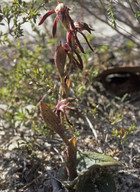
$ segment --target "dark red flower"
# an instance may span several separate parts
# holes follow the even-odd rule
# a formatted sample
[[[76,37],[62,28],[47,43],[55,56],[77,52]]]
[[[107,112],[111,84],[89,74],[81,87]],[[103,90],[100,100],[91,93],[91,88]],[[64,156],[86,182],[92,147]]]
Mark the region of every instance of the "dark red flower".
[[[92,30],[93,31],[94,31],[93,29],[89,27],[86,23],[82,22],[75,21],[71,18],[69,14],[70,8],[69,8],[62,3],[58,3],[58,4],[55,9],[48,12],[44,15],[39,23],[40,26],[43,23],[47,17],[54,13],[57,15],[54,21],[52,33],[53,37],[55,36],[57,29],[57,23],[59,19],[67,31],[67,41],[73,52],[73,47],[78,47],[83,54],[84,52],[84,50],[77,36],[78,31],[85,39],[88,45],[93,52],[93,49],[89,43],[86,37],[82,31],[85,30],[87,30],[90,34]]]
[[[74,21],[74,25],[76,29],[78,32],[83,32],[81,31],[86,30],[90,33],[92,33],[90,32],[95,30],[93,29],[86,24],[87,23],[82,22]]]
[[[83,62],[81,57],[76,48],[73,49],[73,52],[72,54],[70,48],[70,47],[68,43],[66,43],[63,47],[66,52],[67,55],[70,61],[71,59],[72,63],[82,70],[83,68]],[[74,52],[76,54],[77,58],[73,55]]]
[[[64,99],[60,101],[59,101],[54,110],[54,112],[56,112],[58,114],[62,112],[64,115],[68,123],[71,124],[69,120],[68,119],[66,112],[68,110],[73,110],[75,109],[67,105],[71,104],[69,103],[75,100],[75,99],[71,97],[67,97],[69,98]]]
[[[54,13],[56,13],[57,16],[56,17],[54,21],[52,34],[54,35],[52,36],[55,36],[57,27],[57,23],[59,19],[63,25],[66,29],[68,31],[70,31],[70,27],[69,24],[71,21],[71,19],[69,15],[69,10],[71,10],[62,3],[58,3],[58,4],[55,9],[56,10],[52,10],[46,13],[42,18],[39,23],[40,26],[47,18],[49,16]]]

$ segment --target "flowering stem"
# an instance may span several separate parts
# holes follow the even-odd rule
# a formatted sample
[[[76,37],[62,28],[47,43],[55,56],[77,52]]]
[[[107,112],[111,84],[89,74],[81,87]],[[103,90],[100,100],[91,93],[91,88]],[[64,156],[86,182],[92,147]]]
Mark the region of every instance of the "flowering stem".
[[[42,101],[40,104],[41,113],[44,120],[51,128],[54,131],[62,138],[66,146],[66,167],[69,180],[74,180],[77,176],[77,172],[76,167],[77,159],[76,154],[77,156],[77,141],[75,137],[68,139],[67,135],[65,134],[64,123],[64,118],[66,118],[67,122],[70,123],[66,114],[66,110],[70,110],[73,109],[68,106],[68,104],[74,99],[69,97],[69,93],[70,89],[71,81],[69,77],[69,74],[71,70],[72,66],[76,66],[82,70],[83,68],[83,62],[79,52],[85,53],[83,48],[77,36],[78,31],[83,37],[84,37],[90,49],[93,51],[93,49],[90,45],[87,38],[86,37],[82,31],[85,30],[89,32],[90,33],[94,30],[85,23],[75,21],[70,17],[69,12],[71,9],[66,6],[58,1],[57,0],[57,4],[56,8],[48,12],[44,15],[39,23],[40,26],[50,15],[55,14],[56,14],[56,17],[54,21],[52,33],[53,37],[55,36],[57,29],[57,24],[59,20],[67,31],[67,42],[63,47],[60,42],[60,44],[57,48],[56,52],[55,53],[55,61],[56,67],[58,71],[61,83],[61,85],[59,89],[59,95],[58,97],[59,101],[55,109],[52,112]],[[69,61],[68,65],[67,63],[66,65],[66,58],[68,55]]]
[[[69,143],[66,147],[66,168],[69,180],[71,181],[75,179],[77,176],[76,166],[77,162],[77,156],[76,158],[77,154],[77,141],[75,137],[72,137],[69,141]]]

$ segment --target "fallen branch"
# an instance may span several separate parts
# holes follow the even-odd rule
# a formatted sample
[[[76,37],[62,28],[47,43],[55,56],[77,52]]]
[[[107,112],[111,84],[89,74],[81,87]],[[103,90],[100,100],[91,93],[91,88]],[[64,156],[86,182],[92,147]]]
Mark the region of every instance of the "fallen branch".
[[[99,74],[97,78],[102,79],[106,77],[108,75],[118,73],[128,73],[133,74],[140,73],[140,66],[122,66],[118,67],[110,67],[105,70],[101,73]]]

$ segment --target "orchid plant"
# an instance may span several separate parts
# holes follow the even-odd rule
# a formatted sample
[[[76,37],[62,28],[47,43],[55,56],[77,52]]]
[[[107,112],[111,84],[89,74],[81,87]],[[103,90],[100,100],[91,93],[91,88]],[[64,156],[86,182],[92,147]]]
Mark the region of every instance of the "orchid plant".
[[[52,32],[52,36],[54,37],[56,33],[57,29],[57,24],[59,20],[66,30],[66,42],[63,46],[61,41],[56,50],[55,55],[55,64],[60,78],[61,84],[59,91],[58,103],[57,104],[53,111],[49,107],[49,106],[40,101],[40,109],[42,117],[46,124],[61,137],[65,144],[66,148],[66,154],[65,159],[67,175],[69,181],[73,181],[78,175],[76,165],[77,167],[77,139],[73,135],[70,139],[68,136],[65,129],[65,119],[71,127],[71,124],[69,120],[67,115],[67,111],[74,110],[70,105],[75,99],[72,97],[70,97],[71,80],[69,76],[71,72],[72,67],[77,67],[81,70],[83,70],[83,62],[79,52],[86,53],[77,35],[78,33],[82,35],[87,43],[91,51],[94,52],[94,51],[88,40],[83,32],[85,30],[90,33],[94,30],[87,24],[83,22],[75,21],[72,19],[69,13],[71,9],[66,6],[66,5],[62,3],[58,3],[55,9],[48,12],[43,16],[39,23],[39,25],[43,24],[46,19],[52,14],[56,14],[56,17],[54,21]]]

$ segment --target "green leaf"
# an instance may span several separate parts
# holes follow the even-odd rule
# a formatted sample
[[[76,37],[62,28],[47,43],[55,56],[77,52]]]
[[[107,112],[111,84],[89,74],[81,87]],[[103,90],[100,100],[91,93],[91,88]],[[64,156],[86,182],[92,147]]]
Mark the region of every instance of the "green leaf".
[[[138,19],[139,17],[140,19],[140,11],[137,11],[134,16]]]
[[[61,165],[63,166],[59,169],[59,171],[57,175],[60,180],[65,181],[64,184],[67,187],[71,189],[74,188],[76,189],[76,192],[92,192],[97,191],[96,189],[98,188],[100,192],[115,192],[115,184],[113,179],[111,175],[106,172],[105,167],[109,166],[113,166],[120,165],[120,163],[118,161],[111,157],[107,155],[103,155],[95,152],[81,152],[77,154],[77,170],[79,173],[78,177],[77,177],[72,181],[66,181],[68,177],[67,174],[65,165]],[[95,187],[96,185],[97,187],[97,188]]]
[[[107,155],[103,155],[95,152],[84,152],[78,154],[78,161],[77,170],[81,172],[82,172],[79,176],[78,180],[76,184],[76,191],[79,192],[92,192],[97,191],[97,187],[100,192],[116,192],[115,183],[111,175],[106,172],[102,167],[118,165],[120,164],[118,161],[111,157]]]
[[[85,171],[83,170],[88,169],[94,165],[105,166],[113,166],[121,164],[118,161],[111,157],[107,155],[99,154],[101,153],[91,152],[81,152],[83,153],[79,153],[78,156],[78,161],[77,170],[80,171]]]
[[[80,174],[86,170],[94,169],[96,166],[99,167],[116,166],[120,165],[120,163],[118,161],[111,157],[107,155],[99,154],[101,153],[91,152],[78,152],[77,157],[77,171],[81,173]],[[59,173],[59,178],[63,180],[67,180],[67,175],[65,171],[65,165],[64,165],[60,168]]]

